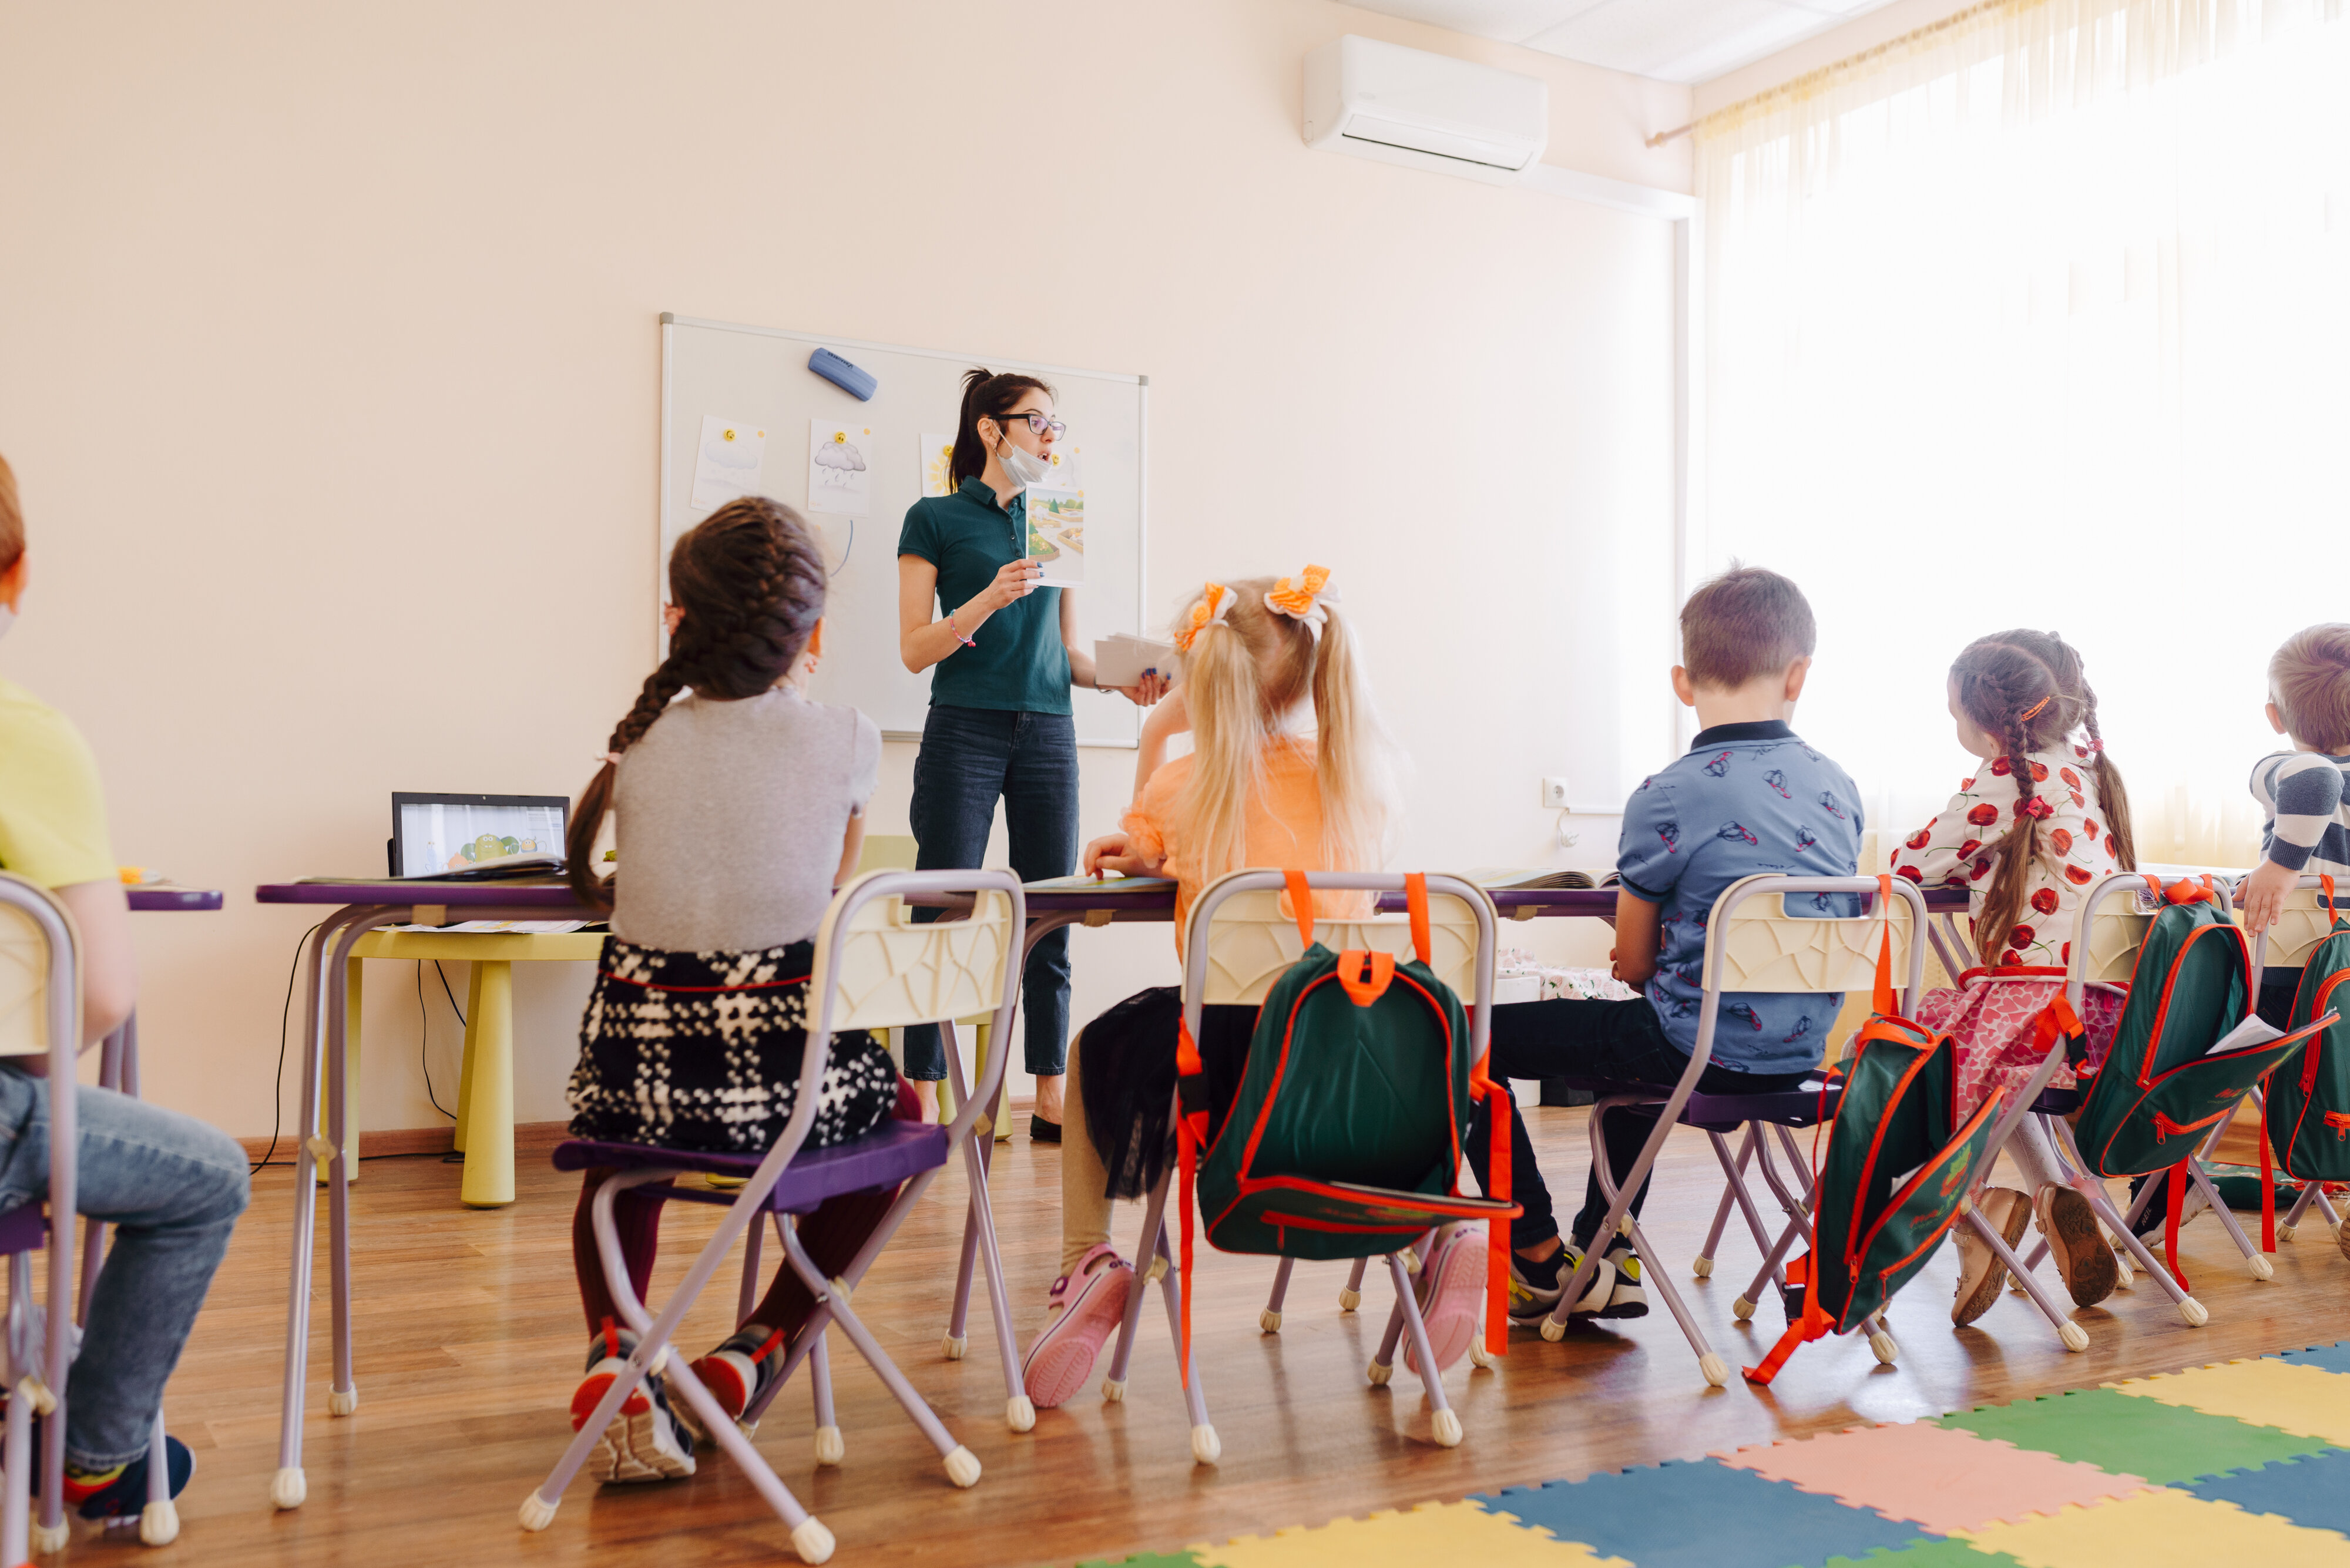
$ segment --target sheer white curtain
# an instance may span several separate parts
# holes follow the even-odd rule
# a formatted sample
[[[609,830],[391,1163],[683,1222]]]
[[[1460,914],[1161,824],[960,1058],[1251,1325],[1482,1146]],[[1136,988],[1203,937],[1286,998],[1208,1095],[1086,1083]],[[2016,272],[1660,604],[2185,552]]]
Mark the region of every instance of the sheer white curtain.
[[[2044,0],[1978,8],[1933,31],[1715,116],[1700,129],[1706,366],[1695,555],[1711,567],[1733,556],[1789,572],[1822,615],[1822,645],[1801,728],[1856,776],[1881,830],[1919,826],[1966,770],[1945,709],[1944,671],[1967,640],[2013,625],[2056,630],[2084,651],[2111,752],[2133,790],[2145,859],[2249,865],[2260,821],[2244,788],[2251,761],[2282,744],[2261,718],[2266,659],[2285,633],[2316,620],[2350,620],[2350,40],[2342,0]]]

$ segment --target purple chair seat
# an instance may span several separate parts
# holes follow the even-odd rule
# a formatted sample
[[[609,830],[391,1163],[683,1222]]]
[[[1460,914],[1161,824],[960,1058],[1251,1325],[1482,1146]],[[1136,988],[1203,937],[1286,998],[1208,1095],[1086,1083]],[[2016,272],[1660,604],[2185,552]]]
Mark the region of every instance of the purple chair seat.
[[[2080,1088],[2064,1089],[2051,1087],[2043,1091],[2031,1108],[2035,1113],[2053,1115],[2065,1115],[2078,1108],[2083,1102],[2084,1095]]]
[[[1792,1127],[1810,1127],[1833,1115],[1840,1101],[1842,1083],[1829,1083],[1824,1095],[1817,1082],[1795,1089],[1753,1095],[1711,1095],[1693,1091],[1685,1106],[1679,1124],[1713,1132],[1728,1132],[1747,1122],[1764,1121]],[[1662,1102],[1673,1093],[1672,1086],[1571,1077],[1557,1081],[1601,1097],[1637,1094]]]
[[[947,1130],[940,1125],[892,1120],[851,1143],[819,1150],[802,1150],[784,1170],[765,1207],[783,1213],[806,1214],[831,1197],[894,1188],[912,1177],[945,1164],[950,1150]],[[756,1172],[762,1155],[678,1150],[650,1146],[588,1140],[568,1140],[553,1150],[553,1163],[558,1170],[660,1168],[747,1179]],[[731,1206],[734,1194],[672,1187],[659,1190],[662,1197]]]
[[[0,1257],[36,1250],[47,1242],[47,1233],[44,1201],[36,1199],[0,1214]]]

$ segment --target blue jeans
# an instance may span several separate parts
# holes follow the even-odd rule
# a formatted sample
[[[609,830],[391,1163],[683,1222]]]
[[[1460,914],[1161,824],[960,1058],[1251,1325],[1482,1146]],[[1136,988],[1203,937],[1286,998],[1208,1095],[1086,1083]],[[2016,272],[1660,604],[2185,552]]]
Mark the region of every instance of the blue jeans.
[[[918,843],[918,870],[978,869],[984,856],[998,798],[1004,804],[1012,869],[1024,882],[1071,875],[1078,848],[1078,773],[1073,720],[1071,716],[935,705],[930,709],[913,776],[910,819]],[[1031,951],[1023,974],[1026,1069],[1033,1074],[1055,1076],[1065,1071],[1069,1017],[1068,933],[1066,929],[1046,935]],[[935,1024],[905,1030],[904,1075],[912,1081],[944,1078],[944,1057]],[[916,919],[935,919],[939,911],[917,911]]]
[[[118,1227],[91,1300],[80,1352],[69,1372],[66,1456],[76,1467],[101,1470],[144,1455],[163,1390],[249,1197],[248,1167],[240,1145],[208,1124],[107,1090],[84,1086],[78,1094],[78,1207],[80,1214]],[[0,1068],[0,1210],[47,1196],[49,1172],[48,1094],[46,1079]]]

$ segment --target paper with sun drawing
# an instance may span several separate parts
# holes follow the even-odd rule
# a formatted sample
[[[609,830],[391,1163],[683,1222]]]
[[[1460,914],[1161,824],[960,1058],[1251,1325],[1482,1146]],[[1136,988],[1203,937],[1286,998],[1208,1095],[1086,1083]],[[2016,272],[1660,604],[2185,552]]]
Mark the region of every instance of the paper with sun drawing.
[[[871,464],[875,441],[871,427],[834,423],[812,419],[808,478],[808,510],[854,517],[867,516],[870,513]]]
[[[926,497],[941,497],[952,493],[955,487],[951,480],[951,465],[954,439],[951,433],[926,432],[921,435],[920,447],[921,494]]]
[[[713,414],[703,416],[691,496],[692,505],[708,511],[745,495],[761,494],[765,431]]]

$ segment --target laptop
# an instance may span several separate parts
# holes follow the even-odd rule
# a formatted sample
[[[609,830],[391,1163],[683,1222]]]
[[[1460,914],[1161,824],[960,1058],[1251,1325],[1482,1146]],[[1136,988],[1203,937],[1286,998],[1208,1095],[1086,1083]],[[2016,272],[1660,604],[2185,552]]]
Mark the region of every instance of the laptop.
[[[569,805],[567,796],[394,792],[391,796],[393,832],[388,846],[390,874],[396,877],[517,876],[562,868]]]

